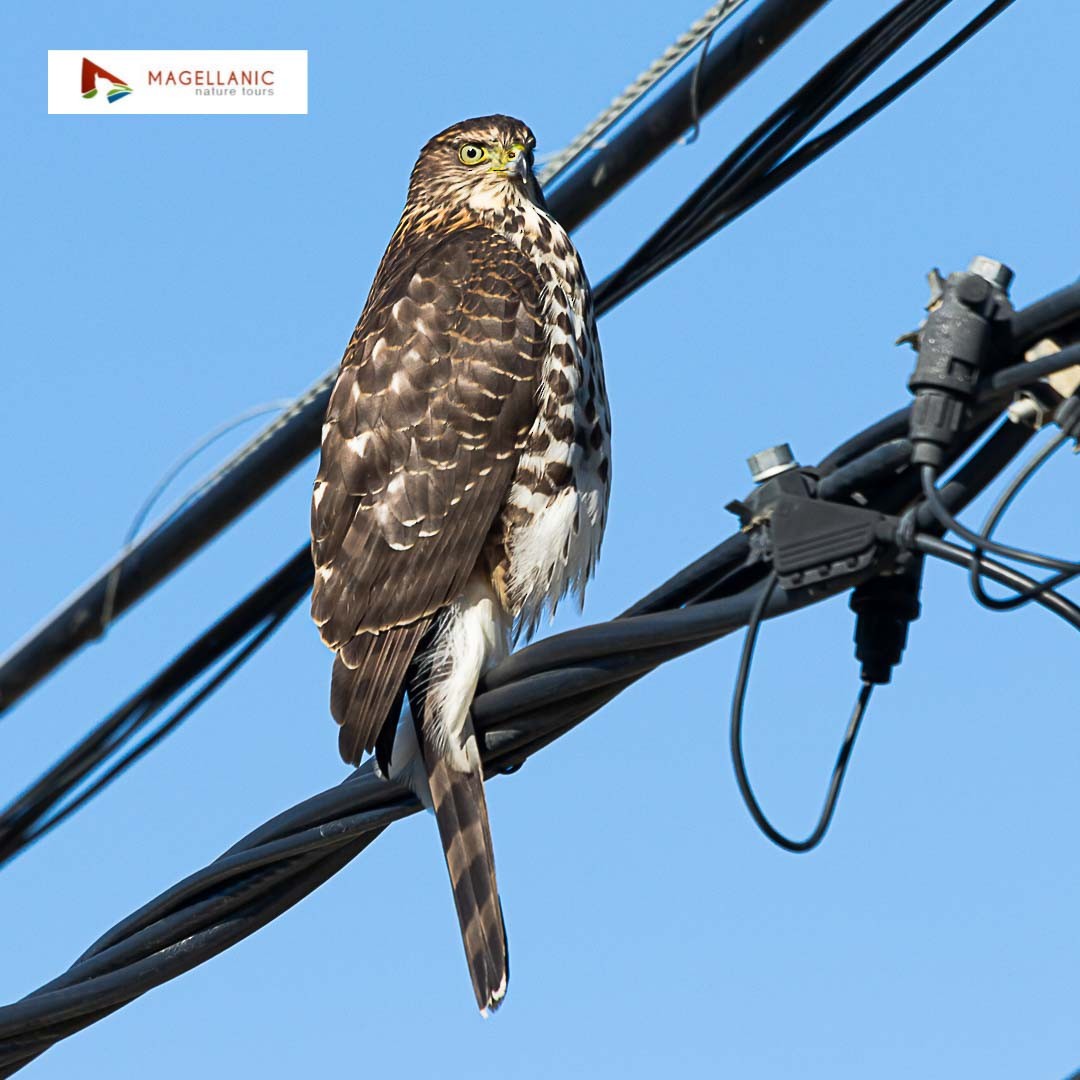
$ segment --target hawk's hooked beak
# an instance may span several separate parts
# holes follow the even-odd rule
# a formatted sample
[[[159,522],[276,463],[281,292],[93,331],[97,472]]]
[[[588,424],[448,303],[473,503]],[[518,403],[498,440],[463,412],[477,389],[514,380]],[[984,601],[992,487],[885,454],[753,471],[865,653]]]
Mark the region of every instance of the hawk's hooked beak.
[[[507,148],[498,150],[495,155],[495,159],[490,171],[505,175],[512,179],[527,182],[530,174],[528,164],[528,155],[525,146],[519,143]]]

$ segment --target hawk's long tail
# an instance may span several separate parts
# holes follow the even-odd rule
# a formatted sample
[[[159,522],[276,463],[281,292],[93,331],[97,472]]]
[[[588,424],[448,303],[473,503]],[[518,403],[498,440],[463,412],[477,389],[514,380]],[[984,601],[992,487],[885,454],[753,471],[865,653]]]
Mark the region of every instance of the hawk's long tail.
[[[509,972],[507,940],[495,875],[494,857],[482,776],[477,753],[467,755],[478,764],[472,772],[457,771],[449,759],[429,750],[425,755],[431,794],[450,878],[463,941],[476,999],[483,1015],[498,1008],[506,992]],[[475,749],[475,736],[468,735]]]

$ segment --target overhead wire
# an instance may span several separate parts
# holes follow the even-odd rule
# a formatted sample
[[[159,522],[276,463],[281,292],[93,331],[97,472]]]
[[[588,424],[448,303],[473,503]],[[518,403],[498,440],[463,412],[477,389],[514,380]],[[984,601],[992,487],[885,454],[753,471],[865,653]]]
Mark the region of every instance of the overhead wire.
[[[117,759],[125,747],[178,695],[221,662],[225,663],[204,687],[217,688],[247,660],[309,591],[312,572],[309,547],[305,544],[292,558],[205,631],[133,695],[84,736],[0,813],[0,866],[22,851],[46,833],[43,823],[59,824],[72,810],[55,819],[51,816],[71,795],[80,808],[92,792],[80,788],[106,762]],[[160,729],[157,738],[144,748],[148,749],[193,711],[186,706]],[[92,785],[94,795],[124,770],[110,768]],[[206,698],[200,691],[188,703],[192,706]]]
[[[979,556],[973,551],[929,533],[917,532],[912,539],[913,549],[943,561],[949,562],[969,571],[972,564],[976,563],[982,575],[1018,592],[1033,588],[1033,601],[1059,617],[1074,629],[1080,630],[1080,607],[1052,588],[1037,589],[1041,583],[1007,565],[996,562],[985,555]]]
[[[256,830],[212,865],[169,890],[106,934],[69,971],[20,1003],[0,1011],[0,1076],[11,1075],[52,1043],[109,1014],[153,986],[206,960],[290,907],[358,854],[391,822],[418,809],[410,795],[361,769],[342,785],[314,797]],[[473,709],[488,765],[494,771],[514,768],[659,664],[736,629],[762,620],[812,601],[776,596],[766,581],[746,582],[748,550],[745,536],[737,534],[611,623],[558,635],[514,654],[486,679]],[[887,478],[901,488],[894,463],[899,433],[873,442],[863,433],[829,455],[835,467]],[[925,532],[915,532],[914,549],[979,572],[1011,588],[1041,587],[1026,575]],[[852,715],[818,826],[804,844],[828,828],[869,694],[867,684]],[[1080,608],[1048,587],[1031,598],[1080,629]],[[270,581],[291,586],[294,605],[301,578],[311,572],[304,548]],[[265,617],[265,601],[252,605],[248,596],[245,618]],[[266,622],[241,648],[240,655],[273,629]],[[895,428],[895,415],[877,425],[876,439]],[[986,386],[987,395],[1007,392],[1006,382]],[[1038,377],[1036,365],[1027,365],[1028,382]],[[282,573],[299,559],[293,580]],[[133,760],[147,740],[120,761]],[[875,454],[872,465],[860,459]]]
[[[612,307],[797,174],[899,97],[1005,10],[1015,0],[995,0],[938,49],[842,121],[796,150],[800,140],[945,6],[951,0],[904,0],[845,48],[746,138],[618,270],[597,285],[597,296]]]
[[[292,403],[290,399],[280,399],[251,407],[219,425],[204,435],[165,470],[138,509],[123,540],[117,560],[110,570],[100,616],[100,634],[104,634],[112,620],[115,604],[116,589],[123,560],[130,553],[152,510],[168,488],[188,465],[204,451],[228,434],[249,421],[272,412],[281,412],[289,408]],[[168,521],[178,514],[207,488],[213,484],[220,471],[220,468],[207,476],[185,494],[164,520]]]

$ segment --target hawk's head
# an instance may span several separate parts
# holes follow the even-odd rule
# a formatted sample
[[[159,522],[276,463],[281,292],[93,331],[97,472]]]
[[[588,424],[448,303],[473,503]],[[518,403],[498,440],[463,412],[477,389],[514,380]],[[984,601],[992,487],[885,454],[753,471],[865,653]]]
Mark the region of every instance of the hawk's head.
[[[534,135],[523,122],[507,116],[497,114],[459,122],[430,139],[421,151],[410,180],[409,203],[430,209],[439,208],[449,213],[465,210],[482,215],[504,213],[525,199],[543,206],[542,196],[533,172]]]

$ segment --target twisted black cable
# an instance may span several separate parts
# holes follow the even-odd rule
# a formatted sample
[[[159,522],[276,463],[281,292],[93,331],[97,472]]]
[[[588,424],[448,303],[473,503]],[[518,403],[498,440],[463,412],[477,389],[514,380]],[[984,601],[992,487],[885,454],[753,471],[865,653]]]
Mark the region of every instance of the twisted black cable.
[[[861,688],[836,759],[823,805],[817,823],[805,840],[793,840],[777,830],[766,816],[754,792],[747,773],[742,735],[745,699],[754,652],[761,620],[779,579],[774,571],[768,579],[750,616],[740,658],[730,714],[730,749],[738,790],[751,817],[759,829],[771,842],[791,853],[806,853],[818,846],[824,837],[834,816],[840,792],[873,687],[873,683],[865,682]]]
[[[379,781],[367,765],[341,784],[308,800],[256,830],[211,865],[177,885],[108,932],[65,973],[19,1003],[0,1009],[0,1076],[9,1076],[52,1044],[242,939],[310,892],[359,853],[387,824],[419,809],[412,796],[397,785]],[[759,600],[760,584],[731,597],[676,610],[661,610],[559,635],[515,654],[494,673],[472,709],[488,772],[499,771],[576,724],[628,685],[665,661],[743,626]],[[813,600],[782,597],[769,602],[770,614],[793,609]]]

